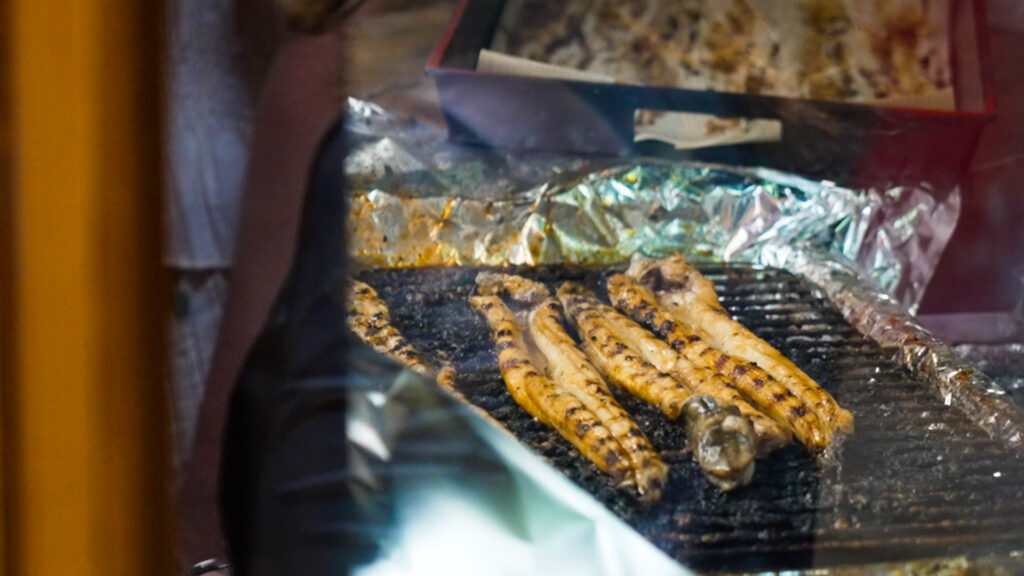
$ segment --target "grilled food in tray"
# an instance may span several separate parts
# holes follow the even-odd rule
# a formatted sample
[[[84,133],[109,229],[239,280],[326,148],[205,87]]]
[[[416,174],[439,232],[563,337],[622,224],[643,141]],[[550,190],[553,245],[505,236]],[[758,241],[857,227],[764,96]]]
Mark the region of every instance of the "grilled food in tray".
[[[731,407],[751,423],[757,452],[764,454],[791,442],[792,434],[788,428],[777,423],[759,411],[740,394],[738,390],[712,370],[700,369],[681,357],[665,343],[614,309],[602,303],[590,292],[578,284],[567,281],[559,290],[559,297],[569,312],[588,356],[612,382],[636,396],[658,407],[670,420],[679,418],[688,399],[701,395],[713,399],[718,406]]]
[[[615,401],[601,374],[565,330],[562,304],[549,296],[546,286],[517,276],[485,273],[478,276],[478,291],[486,296],[475,296],[471,302],[487,318],[496,343],[502,376],[516,400],[526,410],[540,419],[538,406],[519,400],[519,390],[525,385],[517,363],[533,357],[532,365],[538,365],[549,380],[536,386],[551,384],[556,388],[567,389],[596,413],[628,452],[642,456],[629,461],[638,480],[647,478],[648,495],[644,493],[645,484],[638,482],[635,487],[645,499],[657,498],[649,493],[651,485],[664,483],[665,473],[662,463],[647,456],[647,442],[642,433]],[[645,400],[661,397],[666,413],[675,419],[686,413],[691,448],[707,479],[723,490],[729,490],[748,484],[753,474],[756,442],[750,422],[735,411],[721,406],[711,398],[696,396],[677,383],[666,382],[649,366],[646,374],[636,373],[633,379],[601,369],[604,373],[629,392]],[[546,423],[576,445],[578,429],[566,424],[564,415],[559,421]],[[518,322],[498,296],[508,299],[510,305],[519,307]],[[601,455],[581,448],[582,453],[601,467]],[[633,363],[628,368],[644,370],[644,366]],[[608,418],[601,417],[598,410],[611,413]]]
[[[924,377],[907,370],[892,354],[858,332],[812,284],[783,270],[736,264],[704,264],[698,269],[710,279],[728,313],[781,351],[857,416],[856,434],[833,433],[833,443],[845,437],[839,457],[817,462],[799,441],[767,450],[758,436],[756,470],[749,485],[725,494],[708,480],[686,426],[706,426],[697,395],[682,397],[691,390],[680,366],[708,373],[715,367],[696,367],[656,334],[613,307],[605,286],[613,274],[627,270],[546,266],[515,270],[526,282],[505,283],[508,294],[496,293],[527,346],[531,327],[519,318],[532,307],[512,298],[545,302],[551,292],[560,301],[564,328],[656,450],[669,473],[659,501],[649,507],[639,501],[634,487],[626,491],[551,427],[518,405],[526,391],[506,384],[500,372],[491,326],[468,300],[481,294],[474,279],[491,267],[374,268],[361,271],[358,277],[373,286],[390,308],[390,318],[432,367],[431,358],[447,358],[459,369],[455,388],[476,411],[488,416],[671,557],[698,571],[741,573],[867,564],[962,554],[988,554],[1020,549],[1024,531],[1018,519],[1024,507],[1024,467],[1014,446],[988,435],[969,414],[935,396]],[[668,311],[672,321],[717,349],[705,329],[678,318],[666,299],[691,291],[712,304],[710,293],[684,283],[670,284],[672,260],[639,261],[627,275]],[[616,344],[628,347],[663,376],[637,371],[637,359],[627,360]],[[731,386],[749,406],[775,423],[727,377],[719,373],[712,381]],[[667,270],[647,276],[638,272],[642,267]],[[733,351],[738,366],[753,361]],[[621,364],[601,363],[621,356]],[[547,379],[543,366],[533,368]],[[682,393],[670,388],[683,383]]]
[[[954,109],[949,48],[949,18],[951,3],[944,0],[883,2],[866,0],[634,0],[626,3],[616,0],[509,0],[491,49],[523,58],[610,76],[621,82],[702,90],[846,101],[911,103],[916,107]]]
[[[386,304],[372,287],[363,282],[353,280],[346,301],[348,327],[352,332],[376,351],[406,365],[412,370],[422,375],[434,378],[442,387],[452,389],[456,374],[453,366],[446,361],[434,362],[414,347],[391,322],[390,312]]]
[[[635,261],[628,274],[615,274],[608,279],[608,296],[618,311],[578,283],[564,282],[554,298],[544,284],[516,275],[480,272],[470,304],[487,322],[503,381],[515,402],[534,418],[556,431],[619,487],[644,503],[659,499],[667,478],[667,468],[656,449],[614,397],[608,383],[654,407],[686,429],[691,452],[708,481],[723,490],[732,490],[750,483],[756,455],[765,456],[796,438],[815,454],[827,450],[837,431],[850,429],[849,414],[807,377],[800,385],[785,385],[803,372],[786,371],[786,359],[751,334],[737,336],[739,325],[722,311],[710,283],[681,259]],[[455,392],[455,370],[449,363],[434,361],[413,347],[391,323],[389,310],[371,286],[357,281],[348,297],[349,328],[378,351],[393,357]],[[726,320],[733,329],[728,335],[720,324]]]
[[[734,357],[755,364],[780,382],[797,397],[803,399],[820,421],[826,434],[830,438],[838,432],[849,433],[853,431],[853,417],[848,411],[840,407],[834,398],[790,360],[766,342],[756,336],[729,315],[719,301],[712,283],[679,255],[660,260],[637,259],[626,273],[657,292],[658,300],[677,320],[691,327],[711,345]]]

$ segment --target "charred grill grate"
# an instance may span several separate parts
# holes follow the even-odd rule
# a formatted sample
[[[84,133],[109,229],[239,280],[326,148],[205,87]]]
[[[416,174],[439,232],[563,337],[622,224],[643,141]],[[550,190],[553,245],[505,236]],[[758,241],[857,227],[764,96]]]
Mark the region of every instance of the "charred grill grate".
[[[501,379],[485,322],[467,304],[478,268],[365,270],[360,278],[374,286],[391,307],[394,323],[422,350],[447,356],[459,371],[458,387],[470,401],[487,411],[527,445],[584,488],[668,554],[697,570],[748,571],[881,562],[957,554],[1003,553],[1024,548],[1024,463],[1017,452],[995,441],[956,410],[934,397],[887,353],[853,329],[827,299],[814,292],[804,281],[784,271],[730,265],[701,267],[716,284],[723,304],[742,322],[797,363],[855,414],[857,430],[833,463],[818,469],[802,448],[791,446],[759,461],[752,486],[723,495],[706,482],[685,451],[684,431],[652,408],[628,397],[620,398],[673,469],[664,498],[646,510],[616,490],[607,479],[554,432],[535,421],[510,398]],[[524,269],[518,272],[554,287],[562,280],[580,280],[604,297],[603,282],[610,271],[555,268]]]

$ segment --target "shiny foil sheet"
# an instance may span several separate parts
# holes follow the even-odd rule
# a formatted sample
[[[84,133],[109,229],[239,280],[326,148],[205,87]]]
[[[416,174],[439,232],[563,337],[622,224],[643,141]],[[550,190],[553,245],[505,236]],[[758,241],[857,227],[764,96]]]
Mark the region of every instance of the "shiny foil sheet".
[[[917,324],[908,312],[914,309],[953,230],[959,210],[959,191],[934,191],[927,185],[855,190],[768,170],[618,158],[569,158],[536,154],[515,156],[450,146],[435,129],[398,120],[371,104],[350,99],[346,172],[350,188],[350,210],[346,224],[351,253],[357,266],[374,268],[463,265],[604,265],[624,262],[636,254],[658,256],[680,251],[696,260],[752,263],[785,269],[813,282],[860,332],[875,340],[926,381],[935,394],[963,410],[992,435],[1018,447],[1024,443],[1024,418],[1003,391]],[[493,464],[498,476],[481,475],[479,470],[461,470],[437,482],[416,481],[411,475],[390,488],[397,523],[379,559],[357,571],[361,574],[414,574],[422,566],[454,566],[454,573],[518,574],[552,565],[567,573],[610,574],[640,573],[639,566],[657,573],[688,573],[562,476],[546,467],[508,433],[491,425],[472,410],[460,408],[461,434],[479,444],[473,451]],[[431,412],[410,420],[423,401],[406,402],[399,389],[437,396],[429,382],[410,376],[404,380],[378,383],[366,390],[352,390],[349,444],[372,460],[397,466],[401,448],[391,431],[425,422],[436,425],[447,419]],[[948,558],[917,563],[807,572],[812,573],[958,573],[989,562],[1019,567],[1019,559]],[[434,526],[456,529],[456,541],[437,541]],[[480,487],[497,479],[506,488],[502,499]],[[382,489],[369,464],[364,484],[374,492]]]
[[[967,344],[959,344],[955,346],[955,351],[964,359],[973,363],[994,379],[996,383],[1012,397],[1018,405],[1024,405],[1024,344],[1016,342],[1009,343]]]
[[[648,160],[502,155],[444,145],[441,132],[399,122],[371,104],[352,100],[350,107],[354,146],[346,166],[354,188],[349,222],[356,261],[369,266],[596,264],[618,263],[637,253],[653,256],[679,251],[716,260],[757,262],[770,258],[775,246],[821,251],[841,261],[847,261],[913,312],[955,225],[960,207],[959,190],[936,192],[927,184],[863,190],[846,189],[831,182],[816,182],[770,170]]]

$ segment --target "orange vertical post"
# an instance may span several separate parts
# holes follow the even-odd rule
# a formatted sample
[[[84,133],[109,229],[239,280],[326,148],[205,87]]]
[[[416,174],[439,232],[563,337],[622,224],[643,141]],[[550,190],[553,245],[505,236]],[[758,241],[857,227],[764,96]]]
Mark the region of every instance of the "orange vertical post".
[[[10,352],[3,381],[5,576],[54,575],[129,575],[169,573],[165,336],[168,301],[160,261],[160,88],[161,3],[132,0],[8,0],[10,67],[0,73],[9,74],[13,130],[12,181],[9,199],[10,259],[4,339]]]
[[[11,286],[11,207],[10,198],[11,128],[9,94],[10,79],[7,74],[0,73],[0,576],[6,576],[8,572],[3,559],[8,557],[6,550],[6,478],[4,473],[8,452],[5,448],[4,418],[5,414],[4,392],[7,388],[10,372],[10,328],[11,312],[9,295]],[[7,0],[0,0],[0,70],[10,70],[9,45],[9,14]]]

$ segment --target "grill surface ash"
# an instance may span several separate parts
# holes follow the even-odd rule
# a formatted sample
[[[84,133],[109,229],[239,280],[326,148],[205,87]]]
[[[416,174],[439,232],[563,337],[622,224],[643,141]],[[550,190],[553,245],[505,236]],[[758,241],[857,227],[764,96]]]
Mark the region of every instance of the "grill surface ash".
[[[421,350],[451,359],[459,373],[457,385],[467,399],[488,412],[525,444],[608,507],[665,552],[697,570],[756,571],[870,563],[959,554],[1003,553],[1024,548],[1024,458],[993,439],[958,411],[943,404],[881,348],[860,336],[828,301],[800,279],[784,271],[727,265],[700,266],[715,283],[724,306],[753,331],[784,353],[833,394],[856,418],[856,433],[847,439],[838,457],[823,468],[817,467],[802,448],[793,445],[759,461],[752,486],[725,495],[709,485],[687,453],[684,429],[633,398],[619,398],[672,468],[664,498],[647,510],[615,489],[609,480],[554,432],[537,422],[512,401],[501,379],[486,324],[466,302],[480,268],[366,269],[358,277],[374,287],[391,308],[393,323]],[[605,297],[602,280],[618,270],[545,267],[512,270],[555,287],[563,280],[577,280]]]

